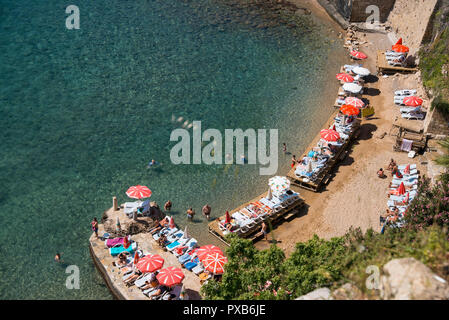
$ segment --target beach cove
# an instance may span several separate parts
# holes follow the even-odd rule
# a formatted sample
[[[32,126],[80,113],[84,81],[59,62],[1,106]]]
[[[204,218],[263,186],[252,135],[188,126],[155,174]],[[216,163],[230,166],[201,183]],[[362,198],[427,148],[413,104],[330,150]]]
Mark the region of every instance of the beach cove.
[[[89,13],[90,19],[85,19],[78,33],[55,28],[62,21],[59,10],[36,1],[29,1],[25,4],[10,2],[5,8],[6,17],[2,22],[7,28],[2,54],[3,125],[1,175],[4,187],[0,195],[1,212],[5,227],[0,236],[13,242],[14,246],[1,248],[6,253],[24,258],[13,267],[5,263],[0,271],[15,270],[1,283],[1,296],[7,298],[36,298],[107,299],[111,296],[91,261],[84,241],[90,234],[89,221],[108,207],[112,196],[117,195],[121,204],[126,198],[126,188],[137,183],[148,184],[154,192],[153,199],[161,205],[170,198],[174,203],[175,219],[181,226],[186,223],[185,210],[191,205],[198,211],[208,201],[212,206],[212,218],[266,190],[266,177],[259,178],[256,167],[209,168],[175,168],[170,166],[168,141],[170,131],[188,121],[206,119],[206,127],[279,128],[281,141],[290,146],[300,143],[307,144],[333,110],[315,108],[322,99],[332,101],[337,84],[326,85],[327,80],[342,63],[344,50],[340,57],[333,52],[342,48],[328,27],[318,27],[303,38],[301,34],[292,35],[292,28],[281,25],[275,27],[257,28],[258,22],[249,27],[211,2],[196,4],[194,8],[186,4],[168,7],[163,2],[155,2],[161,8],[147,8],[114,1],[115,10],[104,15],[101,4],[80,1],[79,6]],[[66,290],[65,285],[65,267],[73,264],[80,266],[81,290]],[[199,217],[188,225],[195,236],[208,238],[206,222]],[[210,4],[218,24],[202,17],[199,8]],[[159,169],[151,171],[145,168],[152,157],[163,163]],[[53,257],[57,251],[62,252],[63,264],[53,265]],[[178,181],[189,181],[189,190],[198,190],[193,198]],[[174,19],[169,16],[185,16],[185,20]],[[185,23],[184,34],[179,28],[179,23]],[[26,290],[31,282],[36,290]],[[129,26],[130,19],[138,26]],[[22,190],[23,194],[15,195],[16,190]],[[27,15],[28,10],[33,10],[34,15]]]

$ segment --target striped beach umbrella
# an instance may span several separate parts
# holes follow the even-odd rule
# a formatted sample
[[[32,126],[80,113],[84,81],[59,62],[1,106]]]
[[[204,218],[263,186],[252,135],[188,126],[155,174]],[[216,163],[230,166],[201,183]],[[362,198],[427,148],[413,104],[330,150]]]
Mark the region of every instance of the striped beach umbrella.
[[[221,254],[219,253],[209,254],[204,260],[203,263],[205,269],[214,274],[222,274],[224,271],[224,266],[227,262],[227,258]]]
[[[412,106],[416,107],[417,106],[421,106],[423,102],[423,100],[418,97],[414,96],[409,96],[411,97],[406,97],[403,99],[403,103],[407,106]]]
[[[409,192],[407,192],[406,196],[403,201],[404,204],[407,204],[409,202],[410,196]]]
[[[399,38],[399,39],[396,43],[396,45],[402,45],[402,40],[403,42],[402,38],[403,37]]]
[[[350,52],[351,57],[355,58],[356,59],[367,59],[367,55],[361,52],[354,50]]]
[[[290,181],[287,177],[283,176],[276,176],[269,179],[268,183],[274,193],[278,194],[290,188]]]
[[[404,170],[404,172],[403,170],[404,174],[409,175],[410,173],[410,164],[408,164]]]
[[[175,226],[173,215],[170,219],[169,226],[170,229],[172,229],[176,227],[176,224]]]
[[[222,255],[224,255],[223,254],[222,250],[218,247],[214,245],[206,245],[201,247],[200,247],[197,252],[197,257],[201,260],[205,259],[209,254],[213,254],[218,253]]]
[[[171,266],[172,267],[165,268],[159,271],[158,275],[156,277],[159,283],[166,286],[171,287],[178,284],[182,283],[183,280],[185,276],[180,268],[178,268]]]
[[[336,75],[336,78],[341,81],[345,82],[349,82],[349,83],[354,81],[354,78],[350,75],[346,73],[340,73]]]
[[[362,108],[366,105],[365,104],[361,99],[354,97],[347,97],[345,100],[345,104],[347,105],[351,105],[358,108]]]
[[[229,212],[230,211],[226,211],[225,216],[225,223],[229,223],[231,222],[231,218]]]
[[[358,115],[360,112],[360,110],[354,106],[350,105],[343,105],[340,109],[340,110],[344,115],[353,116]]]
[[[150,189],[148,187],[139,185],[137,185],[129,188],[126,192],[127,196],[131,198],[137,199],[148,198],[150,197],[152,193]]]
[[[337,141],[340,139],[340,135],[336,130],[330,129],[324,129],[320,131],[320,134],[321,138],[327,141]]]
[[[141,272],[146,273],[153,272],[162,268],[164,264],[164,259],[160,256],[156,254],[152,255],[153,254],[149,254],[140,259],[136,265],[136,268],[140,270]]]
[[[138,262],[140,258],[138,251],[136,251],[134,257],[133,261],[133,265],[136,265]]]

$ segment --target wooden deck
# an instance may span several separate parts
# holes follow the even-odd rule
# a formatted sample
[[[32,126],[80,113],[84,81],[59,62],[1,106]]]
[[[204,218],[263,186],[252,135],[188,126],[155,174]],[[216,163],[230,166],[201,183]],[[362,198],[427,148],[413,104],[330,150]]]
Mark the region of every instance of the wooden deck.
[[[417,72],[419,68],[412,68],[402,67],[392,66],[388,64],[385,56],[385,52],[383,51],[378,50],[377,53],[377,66],[378,72],[385,73],[406,72],[404,73],[412,72],[410,73]]]
[[[322,187],[327,184],[331,177],[332,172],[335,167],[340,161],[344,159],[349,151],[349,149],[353,142],[358,136],[360,132],[360,121],[356,119],[357,123],[354,131],[351,134],[346,142],[338,151],[333,158],[328,161],[326,168],[321,171],[315,181],[296,176],[295,174],[296,166],[291,169],[287,175],[287,176],[292,182],[292,184],[302,188],[316,192],[319,192]],[[309,146],[304,152],[298,159],[301,159],[306,156],[309,151],[314,147],[315,147],[320,139],[320,134],[318,134]]]
[[[291,205],[284,209],[283,209],[276,213],[273,213],[266,221],[270,223],[273,226],[278,224],[295,216],[299,213],[301,208],[304,206],[305,202],[301,197],[300,199]],[[229,245],[223,232],[219,227],[219,222],[226,217],[223,215],[208,224],[209,232],[220,240],[227,245]],[[259,222],[252,229],[245,233],[239,235],[240,237],[252,240],[254,242],[260,239],[263,235],[261,232],[261,222]],[[267,195],[267,191],[252,200],[229,212],[230,215],[244,208],[254,202],[258,201]]]

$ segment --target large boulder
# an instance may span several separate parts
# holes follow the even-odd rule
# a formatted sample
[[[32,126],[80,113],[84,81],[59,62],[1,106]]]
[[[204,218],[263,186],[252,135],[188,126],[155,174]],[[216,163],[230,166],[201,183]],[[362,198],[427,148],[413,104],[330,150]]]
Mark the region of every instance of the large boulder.
[[[333,298],[331,294],[331,291],[327,288],[319,288],[305,295],[299,297],[294,300],[333,300]]]
[[[394,300],[438,300],[449,299],[449,284],[443,279],[434,274],[429,268],[419,261],[413,258],[405,258],[392,260],[383,266],[383,274],[380,279],[380,294],[383,299]]]

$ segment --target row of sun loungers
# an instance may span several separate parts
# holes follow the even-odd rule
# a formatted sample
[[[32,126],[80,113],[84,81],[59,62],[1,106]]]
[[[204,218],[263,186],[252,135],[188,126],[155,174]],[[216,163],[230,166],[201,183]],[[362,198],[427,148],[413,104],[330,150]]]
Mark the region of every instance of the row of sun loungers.
[[[390,217],[387,218],[384,224],[383,228],[388,224],[393,227],[402,227],[404,222],[403,221],[403,217],[404,213],[412,200],[416,197],[417,193],[419,174],[415,163],[410,165],[402,165],[398,166],[399,171],[402,176],[400,179],[397,175],[393,175],[392,181],[390,187],[388,191],[388,198],[387,203],[388,209],[392,211],[397,208],[399,212],[399,216],[397,220],[393,221]],[[403,182],[405,189],[405,193],[400,195],[398,189]],[[408,173],[406,170],[407,166],[409,166]]]
[[[423,120],[425,117],[425,113],[422,112],[422,106],[418,106],[414,107],[410,106],[406,106],[404,102],[404,99],[408,97],[414,96],[417,94],[417,90],[413,89],[403,89],[405,90],[400,90],[395,92],[394,100],[394,104],[398,106],[401,106],[400,110],[401,116],[402,118],[410,120]]]

